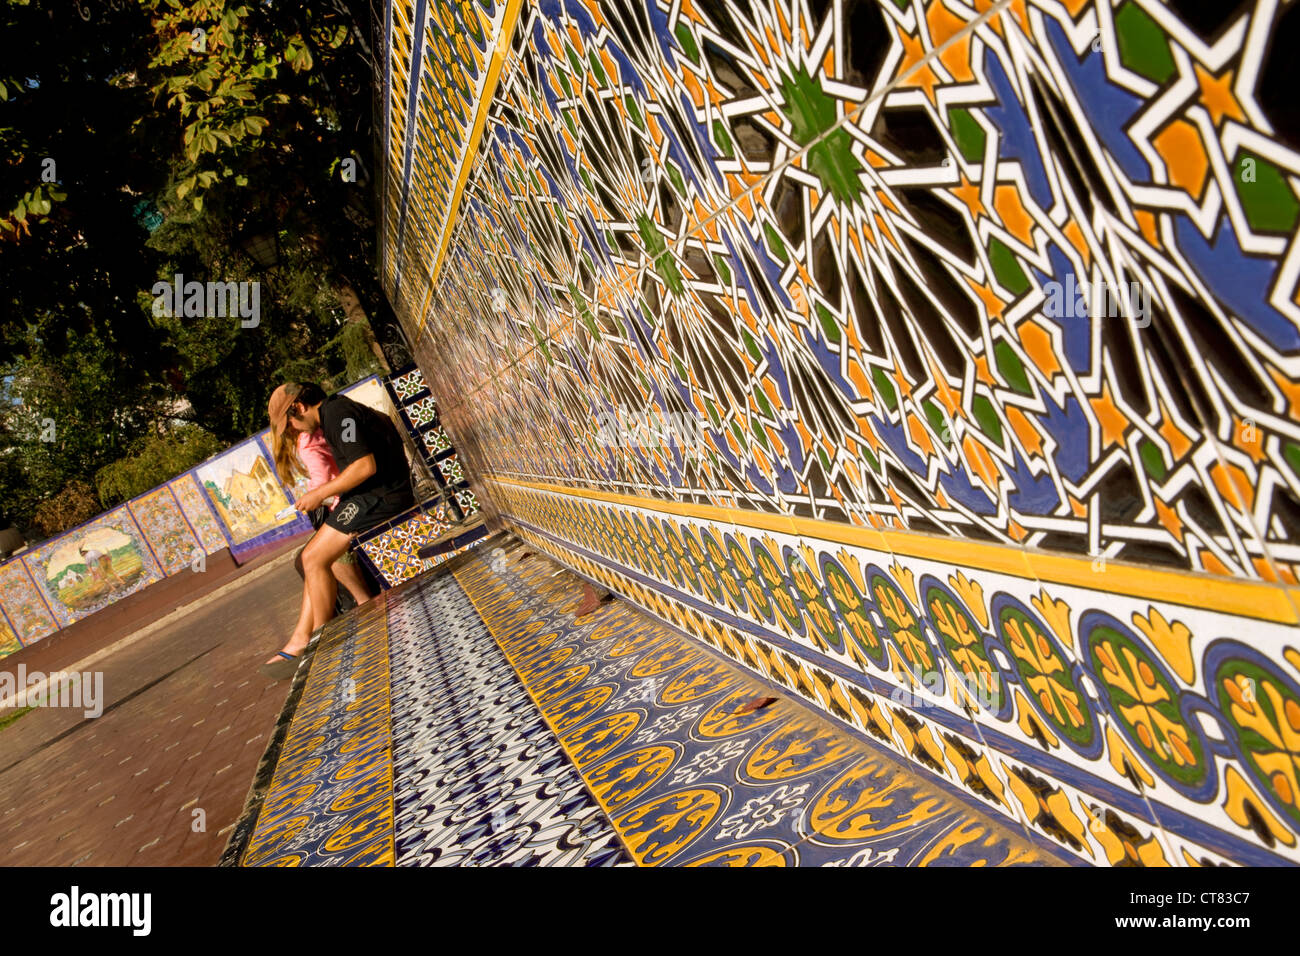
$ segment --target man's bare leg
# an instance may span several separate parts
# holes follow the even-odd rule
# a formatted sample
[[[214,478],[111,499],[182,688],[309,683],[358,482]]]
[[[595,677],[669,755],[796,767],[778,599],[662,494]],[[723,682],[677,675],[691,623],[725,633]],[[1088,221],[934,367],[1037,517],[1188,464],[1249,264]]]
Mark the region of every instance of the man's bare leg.
[[[306,587],[304,585],[300,616],[288,642],[282,650],[285,654],[298,657],[306,647],[315,628],[312,607]],[[267,663],[274,663],[284,659],[277,656],[271,658]]]
[[[306,590],[309,596],[312,610],[313,630],[330,620],[334,615],[336,595],[336,581],[330,569],[331,565],[348,550],[352,537],[326,524],[321,527],[305,548],[302,555]]]

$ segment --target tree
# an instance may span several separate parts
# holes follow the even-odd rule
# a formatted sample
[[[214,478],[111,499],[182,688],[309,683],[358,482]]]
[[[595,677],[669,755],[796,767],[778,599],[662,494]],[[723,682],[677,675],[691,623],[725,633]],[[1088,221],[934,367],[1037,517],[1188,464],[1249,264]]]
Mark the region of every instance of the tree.
[[[193,426],[186,426],[166,435],[153,435],[141,442],[132,453],[100,469],[95,477],[100,506],[107,508],[145,493],[223,450],[226,445],[204,430]]]
[[[214,0],[153,0],[154,24],[161,46],[152,62],[155,93],[180,120],[183,153],[175,168],[170,201],[190,204],[197,213],[214,201],[222,203],[222,222],[243,228],[243,235],[273,232],[284,247],[308,251],[318,284],[328,288],[349,322],[364,322],[382,297],[374,269],[371,177],[364,159],[372,150],[370,85],[373,79],[366,4],[334,0],[309,0],[284,9]]]
[[[24,403],[0,402],[0,495],[19,524],[76,477],[88,482],[111,462],[141,454],[145,440],[194,424],[228,443],[265,425],[265,400],[278,378],[343,380],[384,360],[366,326],[367,313],[386,313],[374,268],[370,180],[364,160],[371,150],[368,6],[341,0],[280,5],[162,0],[100,5],[54,0],[38,8],[24,0],[10,0],[0,12],[10,43],[0,74],[0,265],[0,369]],[[255,329],[220,319],[183,319],[153,314],[150,289],[179,273],[188,279],[259,282],[261,317]],[[30,415],[53,418],[59,440],[32,438]],[[255,238],[279,250],[274,262],[259,261]]]

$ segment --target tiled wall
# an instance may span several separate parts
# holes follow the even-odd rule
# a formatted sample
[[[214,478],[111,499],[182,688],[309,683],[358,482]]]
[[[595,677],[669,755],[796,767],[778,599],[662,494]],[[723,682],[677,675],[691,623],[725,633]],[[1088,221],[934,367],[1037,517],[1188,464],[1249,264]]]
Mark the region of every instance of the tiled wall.
[[[1093,864],[1300,861],[1300,634],[1295,590],[1300,512],[1300,152],[1290,43],[1300,26],[1300,5],[1273,2],[1164,5],[1153,0],[794,0],[388,4],[382,275],[482,504],[534,544],[646,606]]]
[[[395,373],[385,381],[385,387],[413,444],[429,467],[438,487],[437,493],[401,515],[358,536],[361,555],[376,578],[386,587],[391,587],[428,570],[459,552],[454,552],[430,558],[418,557],[419,548],[458,523],[477,514],[480,510],[478,500],[462,473],[457,453],[441,424],[437,405],[420,370],[413,367]]]
[[[166,576],[200,570],[205,565],[198,559],[228,546],[226,531],[210,508],[193,470],[155,489],[0,564],[0,646],[0,657],[41,639],[60,628],[81,619]],[[81,552],[82,547],[108,555],[108,565],[88,564]]]

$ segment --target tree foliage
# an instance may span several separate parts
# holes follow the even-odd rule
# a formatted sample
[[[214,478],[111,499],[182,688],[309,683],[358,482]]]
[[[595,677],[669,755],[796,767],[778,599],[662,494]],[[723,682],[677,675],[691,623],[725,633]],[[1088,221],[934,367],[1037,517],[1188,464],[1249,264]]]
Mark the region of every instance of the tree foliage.
[[[99,469],[96,478],[96,488],[100,504],[107,508],[140,495],[159,485],[223,450],[227,445],[206,430],[192,426],[187,426],[167,434],[150,436],[139,443],[133,453]]]
[[[93,490],[88,483],[80,479],[74,479],[60,489],[59,493],[42,502],[36,509],[31,522],[31,529],[41,537],[52,536],[93,519],[102,510]]]
[[[114,461],[170,460],[149,442],[172,429],[198,428],[223,443],[233,442],[265,426],[265,399],[279,379],[290,376],[345,383],[353,372],[378,370],[380,361],[365,319],[380,308],[367,163],[372,148],[369,7],[354,0],[311,0],[281,5],[202,0],[139,0],[129,3],[7,0],[0,13],[7,35],[25,39],[8,45],[0,71],[0,301],[0,369],[9,398],[0,408],[0,518],[30,524],[38,507],[77,479],[92,485],[97,474],[115,476],[106,501],[135,486]],[[228,318],[155,315],[152,287],[179,274],[186,280],[260,283],[260,317],[254,328]],[[33,423],[52,419],[57,440],[43,439]]]

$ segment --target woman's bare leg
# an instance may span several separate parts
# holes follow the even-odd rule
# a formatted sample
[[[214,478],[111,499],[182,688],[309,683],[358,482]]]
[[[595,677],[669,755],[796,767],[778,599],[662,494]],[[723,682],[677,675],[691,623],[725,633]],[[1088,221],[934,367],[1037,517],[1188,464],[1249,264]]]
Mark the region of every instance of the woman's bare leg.
[[[336,561],[331,567],[331,571],[336,580],[346,588],[359,606],[367,602],[372,597],[365,580],[355,564]]]

